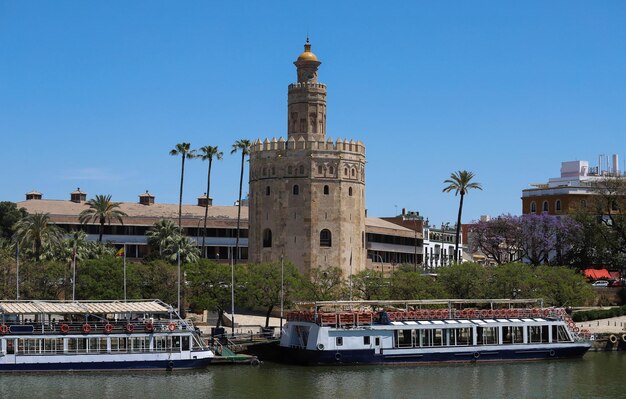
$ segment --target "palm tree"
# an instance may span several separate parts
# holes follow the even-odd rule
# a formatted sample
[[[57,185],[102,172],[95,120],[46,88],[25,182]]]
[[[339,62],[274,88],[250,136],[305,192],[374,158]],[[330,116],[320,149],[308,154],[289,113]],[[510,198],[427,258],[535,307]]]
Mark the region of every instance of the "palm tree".
[[[101,244],[104,231],[104,226],[106,222],[110,223],[112,219],[117,219],[123,226],[123,217],[129,216],[127,214],[119,209],[121,203],[111,201],[111,195],[96,195],[95,198],[85,202],[90,207],[82,211],[79,215],[79,221],[83,224],[98,221],[100,225],[99,230],[99,237],[98,242],[100,242]]]
[[[178,259],[179,255],[181,263],[191,263],[196,262],[200,259],[198,247],[196,242],[188,237],[180,235],[173,238],[170,242],[167,251],[169,261],[176,262]]]
[[[463,171],[458,171],[451,174],[450,179],[446,179],[443,183],[448,184],[442,191],[447,192],[455,191],[455,196],[460,194],[460,201],[457,220],[454,258],[454,262],[458,262],[458,249],[461,225],[461,220],[464,196],[469,190],[474,189],[482,190],[481,184],[476,182],[471,181],[475,176],[473,172],[462,170]]]
[[[234,262],[235,264],[238,257],[238,254],[240,235],[241,203],[242,194],[242,190],[244,171],[245,156],[250,153],[251,142],[246,139],[237,140],[232,146],[231,155],[241,150],[241,169],[239,187],[238,206],[237,229],[236,242],[234,258]]]
[[[182,207],[183,185],[184,179],[185,159],[192,159],[196,156],[195,151],[190,149],[190,143],[182,143],[176,144],[175,148],[171,150],[169,154],[173,156],[177,156],[180,155],[182,164],[181,165],[180,191],[179,198],[179,209],[178,226],[181,227],[182,219]]]
[[[163,256],[163,252],[169,247],[171,242],[181,235],[181,231],[177,225],[171,220],[166,219],[162,219],[154,223],[154,224],[146,233],[149,246],[150,245],[159,248],[159,254],[162,259]]]
[[[200,157],[202,161],[209,160],[208,168],[206,197],[207,195],[207,205],[205,208],[204,222],[202,242],[202,253],[205,254],[205,246],[206,228],[208,212],[208,201],[210,197],[210,179],[211,175],[212,163],[213,159],[221,160],[223,156],[223,152],[219,151],[217,146],[204,146],[198,150],[202,153]]]
[[[64,234],[62,230],[50,221],[50,217],[48,213],[37,213],[31,214],[24,217],[17,222],[14,227],[15,232],[15,236],[20,247],[31,249],[36,260],[40,259],[43,247],[49,244],[54,245],[58,244],[62,241]]]

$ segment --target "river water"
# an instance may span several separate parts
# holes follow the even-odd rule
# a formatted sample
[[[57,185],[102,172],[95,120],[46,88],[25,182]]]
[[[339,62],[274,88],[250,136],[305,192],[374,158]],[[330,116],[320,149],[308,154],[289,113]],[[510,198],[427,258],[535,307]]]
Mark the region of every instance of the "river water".
[[[394,398],[608,398],[626,398],[626,353],[622,352],[587,353],[583,359],[546,362],[414,366],[369,366],[317,367],[285,366],[267,362],[259,366],[216,366],[196,371],[99,373],[6,374],[0,376],[0,398],[14,399],[25,398],[147,398],[294,398],[298,399],[315,398]]]

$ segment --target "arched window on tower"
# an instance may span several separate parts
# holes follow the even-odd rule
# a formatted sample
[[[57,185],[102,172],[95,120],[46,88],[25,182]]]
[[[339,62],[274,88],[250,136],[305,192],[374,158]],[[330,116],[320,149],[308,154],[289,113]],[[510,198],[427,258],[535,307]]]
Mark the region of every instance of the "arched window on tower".
[[[297,184],[293,186],[293,195],[299,195],[299,187]]]
[[[332,176],[334,173],[334,169],[331,165],[329,168],[329,174]]]
[[[344,176],[348,176],[348,168],[344,168]]]
[[[326,185],[324,187],[324,195],[329,195],[329,187],[330,186]]]
[[[293,169],[291,165],[289,165],[287,169],[287,172],[290,176],[293,173]]]
[[[349,187],[348,194],[350,196],[352,196],[353,195],[353,191],[352,187]]]
[[[319,175],[323,174],[323,167],[322,165],[318,165],[318,174],[321,174]]]
[[[354,177],[356,176],[356,170],[353,168],[351,171],[351,176]]]
[[[299,167],[299,174],[303,175],[304,173],[304,167],[305,166],[301,165]]]
[[[544,201],[543,204],[542,211],[544,212],[548,212],[549,210],[549,206],[548,201]]]
[[[556,200],[555,205],[555,211],[560,212],[561,210],[561,202],[560,200]]]
[[[332,236],[331,232],[327,229],[323,229],[320,233],[320,246],[323,247],[331,247],[332,245]]]
[[[536,213],[536,204],[533,200],[530,205],[530,212],[532,213]]]
[[[269,196],[270,194],[270,186],[266,186],[266,196]]]
[[[263,232],[263,247],[266,248],[272,247],[272,233],[270,229],[265,229]]]

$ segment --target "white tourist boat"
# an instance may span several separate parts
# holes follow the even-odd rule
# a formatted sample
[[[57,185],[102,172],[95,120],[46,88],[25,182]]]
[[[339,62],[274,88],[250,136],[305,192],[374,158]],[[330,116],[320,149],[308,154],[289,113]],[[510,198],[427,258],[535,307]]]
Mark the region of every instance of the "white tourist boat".
[[[0,372],[15,371],[120,370],[166,370],[200,368],[208,366],[215,354],[205,345],[191,322],[181,319],[172,307],[158,300],[138,301],[75,301],[71,302],[49,301],[0,301]]]
[[[372,301],[299,303],[298,307],[304,310],[290,312],[283,327],[277,361],[301,364],[367,364],[453,362],[482,362],[554,359],[582,357],[592,345],[583,331],[579,331],[563,308],[543,308],[541,300],[472,300]]]

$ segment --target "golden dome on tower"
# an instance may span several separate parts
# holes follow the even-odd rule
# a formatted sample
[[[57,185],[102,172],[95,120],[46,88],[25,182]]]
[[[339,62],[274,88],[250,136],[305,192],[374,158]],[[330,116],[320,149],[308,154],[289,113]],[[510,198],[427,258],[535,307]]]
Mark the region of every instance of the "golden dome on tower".
[[[311,45],[309,41],[308,36],[305,44],[304,47],[304,52],[303,52],[298,56],[297,61],[318,61],[318,60],[314,53],[311,52]]]

